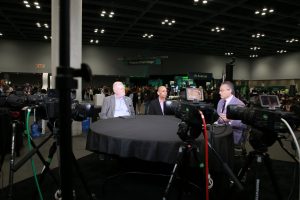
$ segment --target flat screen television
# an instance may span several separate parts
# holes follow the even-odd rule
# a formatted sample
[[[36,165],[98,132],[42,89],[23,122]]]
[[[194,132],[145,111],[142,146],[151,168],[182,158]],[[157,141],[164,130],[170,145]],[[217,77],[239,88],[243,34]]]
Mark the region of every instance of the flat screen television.
[[[261,106],[264,107],[272,109],[278,108],[282,105],[280,103],[277,95],[259,95],[259,98]]]
[[[200,101],[204,101],[203,89],[199,88],[186,88],[186,100],[191,101],[196,101],[196,102]]]

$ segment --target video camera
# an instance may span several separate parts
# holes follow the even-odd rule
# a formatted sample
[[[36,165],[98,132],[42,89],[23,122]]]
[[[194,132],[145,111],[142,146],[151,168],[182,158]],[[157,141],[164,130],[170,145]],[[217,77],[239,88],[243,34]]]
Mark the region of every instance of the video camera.
[[[237,105],[228,105],[227,110],[227,119],[237,119],[242,120],[243,123],[250,125],[258,129],[266,131],[278,133],[281,132],[287,132],[288,130],[284,123],[281,120],[281,118],[285,119],[290,125],[293,129],[299,126],[300,122],[299,118],[292,112],[285,112],[279,109],[280,105],[277,95],[260,95],[259,98],[261,107],[255,107],[249,108]]]
[[[27,107],[31,107],[36,109],[36,114],[39,119],[52,120],[58,119],[59,115],[59,96],[57,90],[50,89],[47,94],[26,95],[21,91],[16,91],[8,96],[0,96],[0,107],[6,107],[13,111],[20,111]],[[72,100],[71,108],[72,114],[72,119],[76,121],[84,121],[87,117],[91,117],[93,113],[94,106],[88,103],[79,103],[76,99],[75,101],[71,96]]]
[[[260,97],[261,107],[245,107],[238,105],[227,105],[227,119],[240,120],[245,124],[252,126],[252,134],[250,134],[249,142],[255,149],[267,147],[272,145],[277,139],[279,133],[284,133],[289,131],[285,124],[281,120],[281,118],[286,120],[289,124],[292,129],[296,129],[300,124],[300,120],[298,116],[293,112],[285,112],[275,108],[280,106],[279,101],[277,96],[273,95],[261,95]]]
[[[212,123],[217,120],[218,116],[214,109],[212,104],[208,104],[203,102],[203,91],[198,88],[186,88],[186,92],[184,96],[182,96],[180,101],[167,101],[166,106],[174,113],[176,117],[182,120],[180,124],[179,123],[179,128],[177,133],[180,138],[184,141],[193,140],[199,137],[201,133],[202,129],[202,119],[199,110],[204,114],[207,123]]]

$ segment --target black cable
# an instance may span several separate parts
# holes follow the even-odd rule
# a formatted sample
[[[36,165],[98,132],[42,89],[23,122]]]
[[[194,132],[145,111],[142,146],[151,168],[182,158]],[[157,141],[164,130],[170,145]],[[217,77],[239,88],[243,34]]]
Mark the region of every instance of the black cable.
[[[295,162],[299,164],[299,162],[292,153],[289,152],[284,146],[281,140],[281,139],[285,138],[283,136],[279,136],[277,139],[278,142],[281,148],[292,158]]]

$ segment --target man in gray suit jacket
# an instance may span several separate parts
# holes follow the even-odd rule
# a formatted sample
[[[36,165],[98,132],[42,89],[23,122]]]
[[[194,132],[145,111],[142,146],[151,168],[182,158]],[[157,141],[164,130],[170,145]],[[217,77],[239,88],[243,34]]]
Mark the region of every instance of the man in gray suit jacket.
[[[132,101],[130,97],[125,96],[125,87],[122,82],[116,81],[113,85],[113,87],[114,95],[108,96],[104,98],[101,110],[101,111],[100,115],[99,113],[100,119],[105,119],[117,117],[128,116],[134,116],[135,114]]]
[[[246,125],[241,122],[241,120],[231,120],[226,117],[227,107],[229,105],[240,105],[245,106],[245,104],[240,100],[234,96],[234,87],[232,83],[228,81],[226,81],[221,84],[219,92],[221,98],[217,106],[217,112],[219,115],[218,124],[227,124],[231,126],[233,130],[234,144],[240,145],[243,141],[244,143],[245,138],[243,138],[243,130],[247,128]]]

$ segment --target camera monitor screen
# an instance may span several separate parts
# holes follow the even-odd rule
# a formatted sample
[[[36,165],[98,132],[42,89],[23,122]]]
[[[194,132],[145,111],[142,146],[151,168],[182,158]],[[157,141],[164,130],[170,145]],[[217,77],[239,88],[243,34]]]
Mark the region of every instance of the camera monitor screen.
[[[260,103],[262,107],[275,108],[276,108],[280,107],[280,103],[277,95],[260,95],[259,97]]]
[[[186,88],[186,99],[189,101],[204,101],[203,89],[197,88]]]

